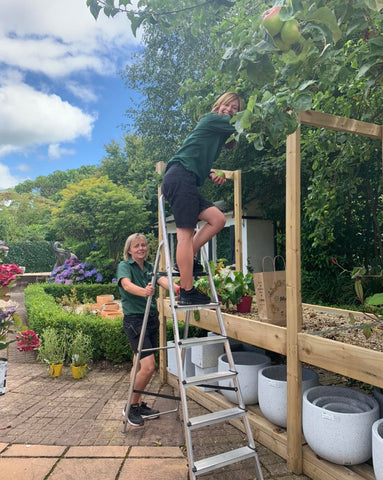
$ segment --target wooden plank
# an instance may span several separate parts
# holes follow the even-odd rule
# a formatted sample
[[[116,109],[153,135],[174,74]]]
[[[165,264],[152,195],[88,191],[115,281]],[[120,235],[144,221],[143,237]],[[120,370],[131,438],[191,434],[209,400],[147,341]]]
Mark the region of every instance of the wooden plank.
[[[287,416],[288,450],[287,464],[289,469],[298,474],[303,471],[302,447],[302,433],[301,429],[302,415],[301,372],[301,364],[299,360],[297,334],[302,330],[301,281],[300,236],[301,235],[300,218],[301,207],[300,202],[300,131],[298,127],[297,131],[287,137],[286,156],[286,270],[287,334],[286,339],[287,361]]]
[[[358,474],[367,480],[376,480],[373,470],[372,466],[365,463],[366,464],[362,464],[349,467],[352,471]]]
[[[366,480],[366,477],[352,470],[348,467],[334,464],[318,457],[310,448],[308,445],[303,447],[303,472],[313,480]]]
[[[364,312],[338,308],[323,306],[303,303],[302,306],[304,306],[320,312],[324,312],[336,315],[343,315],[347,316],[351,314],[355,316],[356,318],[365,319],[371,319],[371,316],[367,316],[369,315],[365,313]]]
[[[166,319],[164,315],[163,306],[163,300],[165,297],[166,293],[164,289],[160,287],[159,292],[159,298],[157,303],[159,314],[160,327],[159,332],[159,345],[163,346],[166,345]],[[161,381],[165,383],[166,377],[166,363],[167,365],[166,350],[159,350],[159,368]],[[164,171],[166,166],[164,162],[156,162],[156,173],[161,175]],[[165,261],[164,254],[162,254],[160,259],[159,270],[164,272],[165,268]],[[163,239],[163,234],[161,226],[161,221],[159,221],[158,232],[158,242],[160,243]],[[162,218],[161,217],[159,199],[162,193],[159,185],[158,190],[158,219]]]
[[[262,322],[259,321],[222,312],[222,316],[227,335],[230,337],[245,343],[249,343],[265,349],[273,351],[282,355],[286,355],[286,328]],[[199,310],[199,321],[196,320],[192,314],[190,324],[220,334],[217,322],[216,312],[212,310]],[[165,298],[164,303],[164,315],[171,319],[171,312],[169,300]],[[178,321],[184,321],[184,312],[179,312],[178,317]]]
[[[242,197],[241,174],[241,170],[235,170],[234,173],[234,214],[235,242],[235,263],[237,271],[242,271],[243,267],[242,262],[243,262],[242,253],[242,218],[243,214],[242,209]]]
[[[378,125],[347,118],[324,113],[312,111],[307,111],[303,112],[300,112],[298,117],[301,124],[338,131],[341,131],[347,133],[360,135],[375,139],[382,139],[382,130],[381,125]]]
[[[307,363],[372,385],[383,388],[383,370],[377,367],[383,363],[383,352],[368,349],[304,333],[298,334],[299,356],[300,360]]]

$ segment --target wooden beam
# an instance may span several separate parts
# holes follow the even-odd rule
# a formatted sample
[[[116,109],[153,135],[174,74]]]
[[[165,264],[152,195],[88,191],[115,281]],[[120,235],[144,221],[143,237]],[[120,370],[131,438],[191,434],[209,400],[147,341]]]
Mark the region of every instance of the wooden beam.
[[[238,340],[245,343],[249,343],[265,349],[273,351],[282,355],[286,355],[286,328],[251,319],[222,312],[222,316],[227,335],[231,338]],[[191,315],[190,324],[216,333],[220,333],[217,322],[216,312],[212,310],[200,310],[198,321]],[[164,299],[164,313],[168,318],[172,318],[169,299]],[[184,312],[178,312],[178,320],[182,322],[185,316]]]
[[[319,112],[311,111],[299,112],[298,118],[301,124],[316,127],[348,133],[360,135],[375,139],[382,139],[382,129],[380,125],[373,124],[352,119]]]
[[[301,361],[347,377],[351,378],[379,387],[383,388],[383,370],[378,366],[383,364],[383,352],[373,350],[328,339],[305,333],[298,334],[299,356]]]
[[[159,346],[166,346],[166,319],[164,313],[163,301],[165,297],[166,293],[164,289],[160,287],[159,292],[159,297],[157,303],[159,314],[160,327],[159,332]],[[167,379],[167,371],[166,367],[167,361],[166,350],[159,350],[159,369],[161,381],[165,383]],[[159,218],[158,227],[158,245],[163,239],[163,235],[160,218],[161,218],[160,207],[159,201],[161,194],[161,185],[158,188],[158,220]],[[164,171],[166,166],[164,162],[156,162],[156,173],[161,175]],[[165,270],[165,260],[164,255],[161,255],[159,267],[160,272]]]
[[[300,130],[298,127],[297,131],[287,137],[286,154],[286,283],[287,345],[287,411],[288,453],[287,462],[288,468],[297,474],[301,474],[303,469],[302,448],[301,449],[302,439],[301,424],[302,420],[301,365],[298,354],[297,334],[302,328],[301,283],[300,236],[301,236],[300,221]]]
[[[243,271],[242,244],[242,214],[243,216],[242,207],[242,197],[241,174],[241,170],[237,170],[233,172],[234,174],[234,209],[235,231],[235,263],[237,271]]]

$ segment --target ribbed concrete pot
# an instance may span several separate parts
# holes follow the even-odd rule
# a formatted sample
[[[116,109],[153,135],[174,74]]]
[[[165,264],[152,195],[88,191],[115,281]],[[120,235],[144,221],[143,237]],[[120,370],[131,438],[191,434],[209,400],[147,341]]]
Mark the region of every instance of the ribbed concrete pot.
[[[383,417],[374,423],[372,429],[372,451],[373,467],[376,480],[383,480]]]
[[[286,365],[272,365],[262,368],[258,373],[258,400],[260,408],[264,416],[275,425],[286,428],[287,422],[287,369]],[[302,393],[309,388],[319,384],[319,378],[317,373],[310,369],[302,368]]]
[[[272,362],[269,357],[265,355],[250,351],[239,351],[237,352],[232,352],[236,370],[238,373],[238,380],[244,404],[254,404],[258,402],[258,371]],[[218,371],[227,371],[229,368],[226,354],[222,354],[218,359]],[[221,390],[221,392],[227,399],[233,403],[238,403],[236,393],[235,391]],[[223,380],[219,382],[219,386],[232,386],[231,380]]]
[[[354,465],[363,463],[370,459],[372,454],[372,447],[371,430],[374,423],[379,417],[379,404],[373,397],[346,387],[330,386],[315,386],[305,391],[303,395],[302,416],[303,433],[306,440],[311,449],[320,457],[336,464],[345,465]]]

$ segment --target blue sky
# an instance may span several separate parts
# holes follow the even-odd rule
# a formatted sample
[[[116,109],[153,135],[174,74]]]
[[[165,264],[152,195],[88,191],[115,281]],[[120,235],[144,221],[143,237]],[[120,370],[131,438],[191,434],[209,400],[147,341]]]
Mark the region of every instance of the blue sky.
[[[110,20],[101,13],[97,23],[86,6],[86,0],[1,0],[0,11],[0,189],[10,188],[27,179],[33,180],[40,175],[47,175],[53,171],[98,164],[105,154],[104,145],[113,140],[120,141],[123,131],[120,125],[128,123],[124,114],[132,98],[137,98],[136,93],[126,88],[120,74],[131,59],[131,54],[140,47],[139,40],[132,35],[126,15],[120,14]]]

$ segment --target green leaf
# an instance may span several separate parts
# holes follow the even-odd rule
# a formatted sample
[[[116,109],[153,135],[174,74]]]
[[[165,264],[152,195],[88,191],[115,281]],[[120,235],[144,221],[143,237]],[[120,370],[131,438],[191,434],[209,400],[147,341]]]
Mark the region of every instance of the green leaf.
[[[378,293],[366,298],[365,303],[368,305],[375,306],[379,306],[383,305],[383,293]]]
[[[339,28],[337,23],[337,19],[333,13],[329,8],[325,7],[321,7],[313,12],[311,16],[308,17],[308,21],[317,22],[322,23],[328,27],[332,34],[334,43],[340,40],[341,36],[341,32]]]
[[[383,1],[381,0],[364,0],[365,4],[371,9],[376,11],[380,11],[383,7]]]
[[[96,20],[98,19],[99,12],[103,9],[102,8],[98,3],[97,0],[88,0],[88,6],[90,10],[91,13]]]
[[[294,102],[294,106],[296,110],[305,111],[310,109],[312,105],[312,97],[309,93],[304,93],[299,95],[298,96]]]

